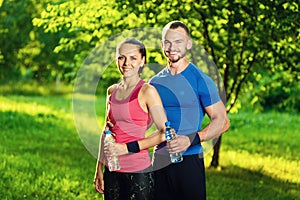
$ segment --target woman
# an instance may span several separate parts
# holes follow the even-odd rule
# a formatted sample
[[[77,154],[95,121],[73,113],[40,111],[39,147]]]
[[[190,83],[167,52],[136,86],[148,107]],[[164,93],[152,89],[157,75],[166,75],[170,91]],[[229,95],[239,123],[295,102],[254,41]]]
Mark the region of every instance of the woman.
[[[103,158],[104,153],[103,142],[105,134],[102,134],[99,157],[97,164],[94,182],[96,190],[100,193],[104,195],[105,200],[120,199],[128,200],[129,199],[144,199],[142,200],[152,199],[154,184],[154,180],[151,168],[151,160],[148,152],[148,148],[164,141],[164,124],[167,120],[162,104],[161,100],[155,88],[142,80],[140,74],[146,62],[146,50],[143,44],[139,41],[135,39],[126,39],[120,43],[116,49],[116,56],[118,69],[122,75],[122,80],[117,84],[110,86],[107,91],[108,124],[110,124],[110,130],[114,133],[116,142],[127,145],[123,145],[129,153],[125,155],[119,156],[120,170],[110,172]],[[150,124],[152,120],[158,130],[145,139],[145,133]],[[102,169],[104,164],[106,165],[103,173]]]

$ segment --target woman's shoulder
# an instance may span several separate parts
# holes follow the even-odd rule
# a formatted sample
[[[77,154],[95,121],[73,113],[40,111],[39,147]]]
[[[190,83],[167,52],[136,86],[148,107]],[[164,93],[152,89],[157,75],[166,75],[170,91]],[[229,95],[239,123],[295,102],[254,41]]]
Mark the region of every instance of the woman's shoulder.
[[[107,95],[110,95],[117,86],[119,84],[114,84],[112,85],[107,88]]]
[[[144,90],[151,90],[149,91],[153,90],[156,90],[154,86],[147,82],[145,82],[142,87],[141,89]]]
[[[154,86],[146,82],[145,82],[142,87],[141,90],[142,93],[147,96],[151,96],[154,94],[152,93],[157,93],[157,92]]]

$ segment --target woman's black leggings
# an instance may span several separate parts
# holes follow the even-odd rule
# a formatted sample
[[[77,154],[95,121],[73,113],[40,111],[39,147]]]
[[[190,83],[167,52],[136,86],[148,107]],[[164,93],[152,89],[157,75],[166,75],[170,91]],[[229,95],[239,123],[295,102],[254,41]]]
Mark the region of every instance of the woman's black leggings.
[[[105,167],[104,178],[104,199],[107,200],[152,200],[154,193],[154,177],[153,172],[149,172],[149,169],[147,172],[127,173],[115,172],[111,172]]]

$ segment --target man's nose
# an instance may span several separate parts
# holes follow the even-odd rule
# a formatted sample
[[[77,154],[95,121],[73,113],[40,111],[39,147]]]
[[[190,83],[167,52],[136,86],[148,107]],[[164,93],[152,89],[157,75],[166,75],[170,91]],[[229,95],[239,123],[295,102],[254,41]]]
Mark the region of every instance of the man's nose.
[[[170,44],[169,49],[171,50],[175,50],[176,48],[176,47],[175,43],[170,43],[169,46]]]

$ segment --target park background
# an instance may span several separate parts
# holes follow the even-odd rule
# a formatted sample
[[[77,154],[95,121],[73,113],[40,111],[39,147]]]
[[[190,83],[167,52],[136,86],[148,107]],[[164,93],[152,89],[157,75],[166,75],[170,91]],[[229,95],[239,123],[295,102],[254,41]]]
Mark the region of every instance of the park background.
[[[217,86],[227,97],[226,105],[231,122],[230,130],[222,136],[220,148],[215,155],[213,150],[207,153],[205,160],[207,168],[207,199],[300,199],[300,154],[299,137],[300,123],[299,114],[300,108],[299,67],[300,53],[300,27],[299,2],[275,0],[239,1],[228,0],[212,1],[164,1],[154,0],[150,1],[78,0],[71,1],[59,0],[17,0],[0,0],[0,160],[0,199],[102,199],[101,195],[94,190],[93,181],[96,159],[86,147],[76,128],[74,117],[73,97],[77,74],[83,63],[92,68],[92,72],[82,78],[83,82],[98,82],[96,91],[90,91],[83,83],[83,89],[90,97],[85,101],[92,101],[95,105],[99,126],[103,125],[105,94],[106,87],[118,81],[120,77],[116,67],[103,68],[99,62],[86,59],[94,48],[106,42],[110,38],[127,30],[142,28],[155,28],[160,29],[170,20],[181,20],[190,27],[194,46],[201,45],[209,55],[207,59],[215,63],[220,74],[209,71],[217,83],[223,83]],[[154,49],[148,52],[148,62],[159,63],[154,69],[146,68],[143,77],[147,79],[154,74],[166,63],[160,49]]]

